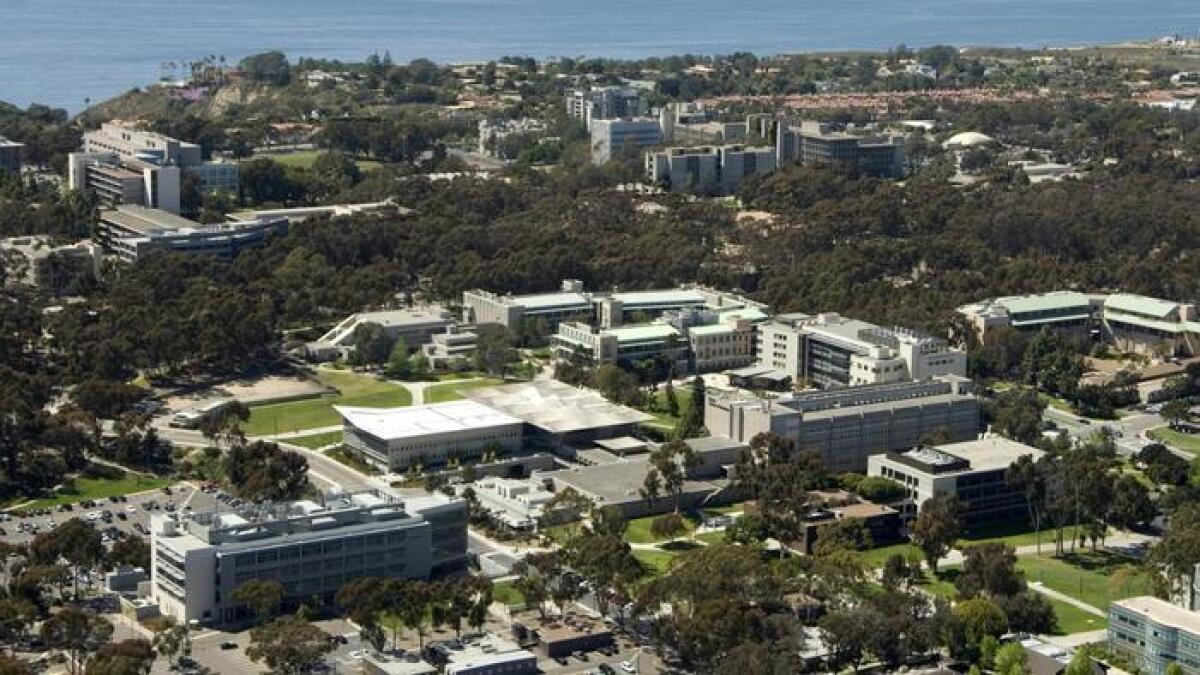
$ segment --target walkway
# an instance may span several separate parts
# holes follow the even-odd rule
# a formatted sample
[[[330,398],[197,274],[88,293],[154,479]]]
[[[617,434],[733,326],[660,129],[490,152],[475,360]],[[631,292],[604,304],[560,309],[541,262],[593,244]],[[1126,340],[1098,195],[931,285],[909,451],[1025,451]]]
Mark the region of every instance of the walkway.
[[[1102,617],[1107,618],[1107,613],[1089,604],[1083,602],[1073,597],[1045,586],[1041,582],[1035,581],[1028,584],[1030,588],[1048,597],[1076,607],[1091,614]]]
[[[1074,649],[1089,644],[1106,642],[1108,638],[1107,628],[1097,630],[1065,635],[1039,635],[1038,637],[1047,642],[1056,646],[1069,649]]]

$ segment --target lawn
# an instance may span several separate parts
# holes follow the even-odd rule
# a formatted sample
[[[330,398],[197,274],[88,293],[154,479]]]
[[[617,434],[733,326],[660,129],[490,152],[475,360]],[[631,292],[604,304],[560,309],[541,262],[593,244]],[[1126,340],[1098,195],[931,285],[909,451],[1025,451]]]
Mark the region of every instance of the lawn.
[[[1193,435],[1180,432],[1164,427],[1150,430],[1147,434],[1150,438],[1180,450],[1195,454],[1200,452],[1200,435]]]
[[[493,585],[492,592],[493,601],[502,603],[510,606],[525,605],[525,599],[522,593],[513,586],[512,582],[502,581]]]
[[[53,497],[35,500],[20,508],[47,508],[66,503],[74,503],[91,499],[102,499],[114,496],[159,489],[171,483],[167,478],[149,477],[126,472],[121,478],[105,478],[81,476],[75,479],[73,489],[63,489]]]
[[[284,166],[309,169],[316,160],[324,152],[316,150],[307,150],[288,153],[280,153],[260,155],[253,159],[266,157]],[[357,159],[356,162],[361,171],[365,172],[380,167],[380,162],[369,159]]]
[[[540,529],[540,533],[559,545],[563,545],[570,539],[580,532],[582,525],[578,522],[570,522],[546,527]]]
[[[459,392],[469,389],[495,386],[503,383],[501,379],[491,378],[481,378],[483,379],[460,382],[451,382],[430,386],[425,389],[423,402],[427,404],[459,400],[465,397]]]
[[[340,393],[295,401],[251,407],[251,416],[242,429],[249,436],[258,436],[338,425],[342,419],[331,406],[340,405],[371,407],[391,407],[406,406],[412,403],[411,393],[402,386],[384,381],[370,375],[328,370],[319,370],[316,378],[326,385],[334,388]]]
[[[285,442],[311,449],[318,449],[329,445],[342,443],[343,437],[343,431],[333,431],[286,439]]]
[[[636,550],[631,553],[651,574],[656,575],[663,574],[670,568],[678,554],[670,552],[657,550]]]
[[[664,542],[666,538],[658,537],[651,533],[651,524],[659,516],[652,516],[632,520],[628,522],[628,526],[625,535],[625,541],[632,543],[646,544]],[[697,528],[696,519],[690,514],[685,516],[686,531],[678,536],[682,538],[687,536]]]
[[[656,422],[648,423],[649,426],[669,431],[673,431],[680,421],[680,417],[670,415],[667,411],[667,399],[665,391],[660,389],[656,392],[653,403],[645,407],[644,411],[654,416]],[[681,415],[687,412],[691,399],[691,392],[690,385],[675,388],[675,393]]]
[[[1131,572],[1136,569],[1136,562],[1130,558],[1107,551],[1102,551],[1095,553],[1088,552],[1057,558],[1046,556],[1023,556],[1018,559],[1018,567],[1024,572],[1029,583],[1040,582],[1048,588],[1073,597],[1106,612],[1111,601],[1150,593],[1149,582],[1145,577],[1130,577],[1118,571],[1127,570]]]
[[[874,568],[882,567],[885,561],[893,555],[898,554],[904,556],[906,560],[911,559],[923,560],[924,556],[920,549],[910,543],[899,543],[888,546],[871,549],[859,552],[859,556],[867,567]]]
[[[957,547],[961,549],[970,545],[988,542],[1002,542],[1014,547],[1033,546],[1037,544],[1037,534],[1025,523],[1010,523],[987,527],[977,528],[967,532],[961,537]],[[1043,551],[1052,550],[1055,533],[1054,528],[1043,528],[1040,535]],[[1075,526],[1069,526],[1064,529],[1064,541],[1070,542],[1075,532]]]
[[[1107,628],[1107,618],[1092,614],[1069,604],[1051,598],[1047,598],[1054,610],[1057,619],[1058,627],[1057,634],[1063,635],[1097,630]]]

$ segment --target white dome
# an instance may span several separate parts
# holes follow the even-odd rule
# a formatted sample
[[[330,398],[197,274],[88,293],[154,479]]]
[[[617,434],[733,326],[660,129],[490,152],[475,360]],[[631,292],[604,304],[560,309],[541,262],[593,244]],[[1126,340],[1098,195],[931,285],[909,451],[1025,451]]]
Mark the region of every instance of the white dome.
[[[948,149],[977,147],[995,143],[994,139],[984,134],[978,132],[970,131],[956,134],[943,143],[943,148]]]

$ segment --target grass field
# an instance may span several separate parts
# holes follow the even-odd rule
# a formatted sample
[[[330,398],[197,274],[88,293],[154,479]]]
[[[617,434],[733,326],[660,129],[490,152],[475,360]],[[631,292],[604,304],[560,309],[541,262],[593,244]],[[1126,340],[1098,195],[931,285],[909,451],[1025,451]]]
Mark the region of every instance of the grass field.
[[[1128,576],[1136,567],[1136,563],[1127,557],[1103,551],[1094,554],[1089,552],[1061,558],[1054,558],[1047,556],[1023,556],[1018,559],[1018,567],[1024,572],[1029,583],[1040,582],[1048,588],[1070,596],[1106,612],[1111,601],[1151,593],[1149,581],[1141,576]]]
[[[654,405],[644,411],[654,416],[655,421],[648,425],[667,431],[673,431],[680,421],[680,417],[671,415],[666,412],[666,393],[660,389],[655,395]],[[675,387],[675,393],[681,415],[686,413],[690,404],[691,398],[690,386]]]
[[[491,378],[481,378],[483,379],[461,382],[448,382],[443,384],[433,385],[425,389],[423,402],[427,404],[458,400],[464,398],[460,391],[469,389],[495,386],[503,383],[501,379]]]
[[[885,561],[893,555],[899,554],[908,559],[914,559],[923,560],[924,556],[918,547],[908,543],[900,543],[892,545],[859,552],[859,556],[867,567],[875,568],[882,567]]]
[[[565,543],[579,532],[582,526],[579,522],[570,522],[541,528],[540,532],[553,541],[561,545]]]
[[[148,477],[127,472],[123,477],[111,479],[105,478],[82,477],[76,478],[72,489],[61,491],[53,497],[35,500],[20,508],[44,508],[53,507],[66,503],[76,503],[84,500],[99,499],[162,488],[171,482],[166,478]]]
[[[1046,598],[1054,609],[1058,625],[1057,634],[1064,635],[1083,632],[1087,632],[1107,628],[1107,619],[1087,612],[1074,606],[1051,598]]]
[[[1200,435],[1193,435],[1175,431],[1164,427],[1151,430],[1147,432],[1149,437],[1155,440],[1170,446],[1193,454],[1200,453]]]
[[[988,542],[1002,542],[1014,547],[1032,546],[1036,545],[1038,536],[1028,525],[1017,523],[975,529],[964,534],[960,539],[958,549],[971,545]],[[1053,528],[1043,528],[1040,535],[1043,551],[1053,550],[1053,542],[1055,538],[1055,532]],[[1070,542],[1075,533],[1075,526],[1069,526],[1064,529],[1064,541]]]
[[[308,169],[323,152],[318,150],[305,150],[296,152],[261,155],[258,157],[266,157],[284,166]],[[355,160],[361,171],[368,171],[380,167],[380,162],[368,159]]]
[[[286,442],[298,445],[311,449],[316,449],[337,443],[341,443],[343,439],[343,432],[339,431],[333,432],[326,432],[286,439]]]
[[[645,566],[650,573],[656,575],[661,574],[667,571],[673,563],[678,554],[666,551],[652,550],[635,550],[632,553],[635,558]]]
[[[249,436],[258,436],[338,425],[342,418],[331,408],[334,404],[367,407],[393,407],[410,405],[412,401],[411,393],[402,386],[380,380],[370,375],[348,372],[322,370],[317,373],[317,379],[326,385],[337,389],[341,393],[309,399],[251,407],[251,416],[242,429]]]
[[[507,581],[503,581],[493,585],[492,594],[493,600],[510,606],[521,605],[525,604],[525,599],[522,593],[513,586],[512,582]]]
[[[651,533],[651,525],[656,517],[645,517],[629,521],[625,536],[625,540],[631,543],[647,544],[665,541],[663,537],[658,537]],[[689,514],[684,518],[687,529],[679,538],[685,537],[695,530],[697,523],[695,518]]]

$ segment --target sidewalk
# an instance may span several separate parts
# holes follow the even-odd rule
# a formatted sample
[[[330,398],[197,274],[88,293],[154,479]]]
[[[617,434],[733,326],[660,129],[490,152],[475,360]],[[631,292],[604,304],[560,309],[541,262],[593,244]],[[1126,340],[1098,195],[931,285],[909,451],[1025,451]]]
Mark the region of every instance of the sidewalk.
[[[1076,607],[1091,614],[1102,617],[1107,618],[1107,613],[1091,605],[1063,593],[1044,586],[1041,582],[1035,581],[1028,584],[1030,588],[1048,597]]]

